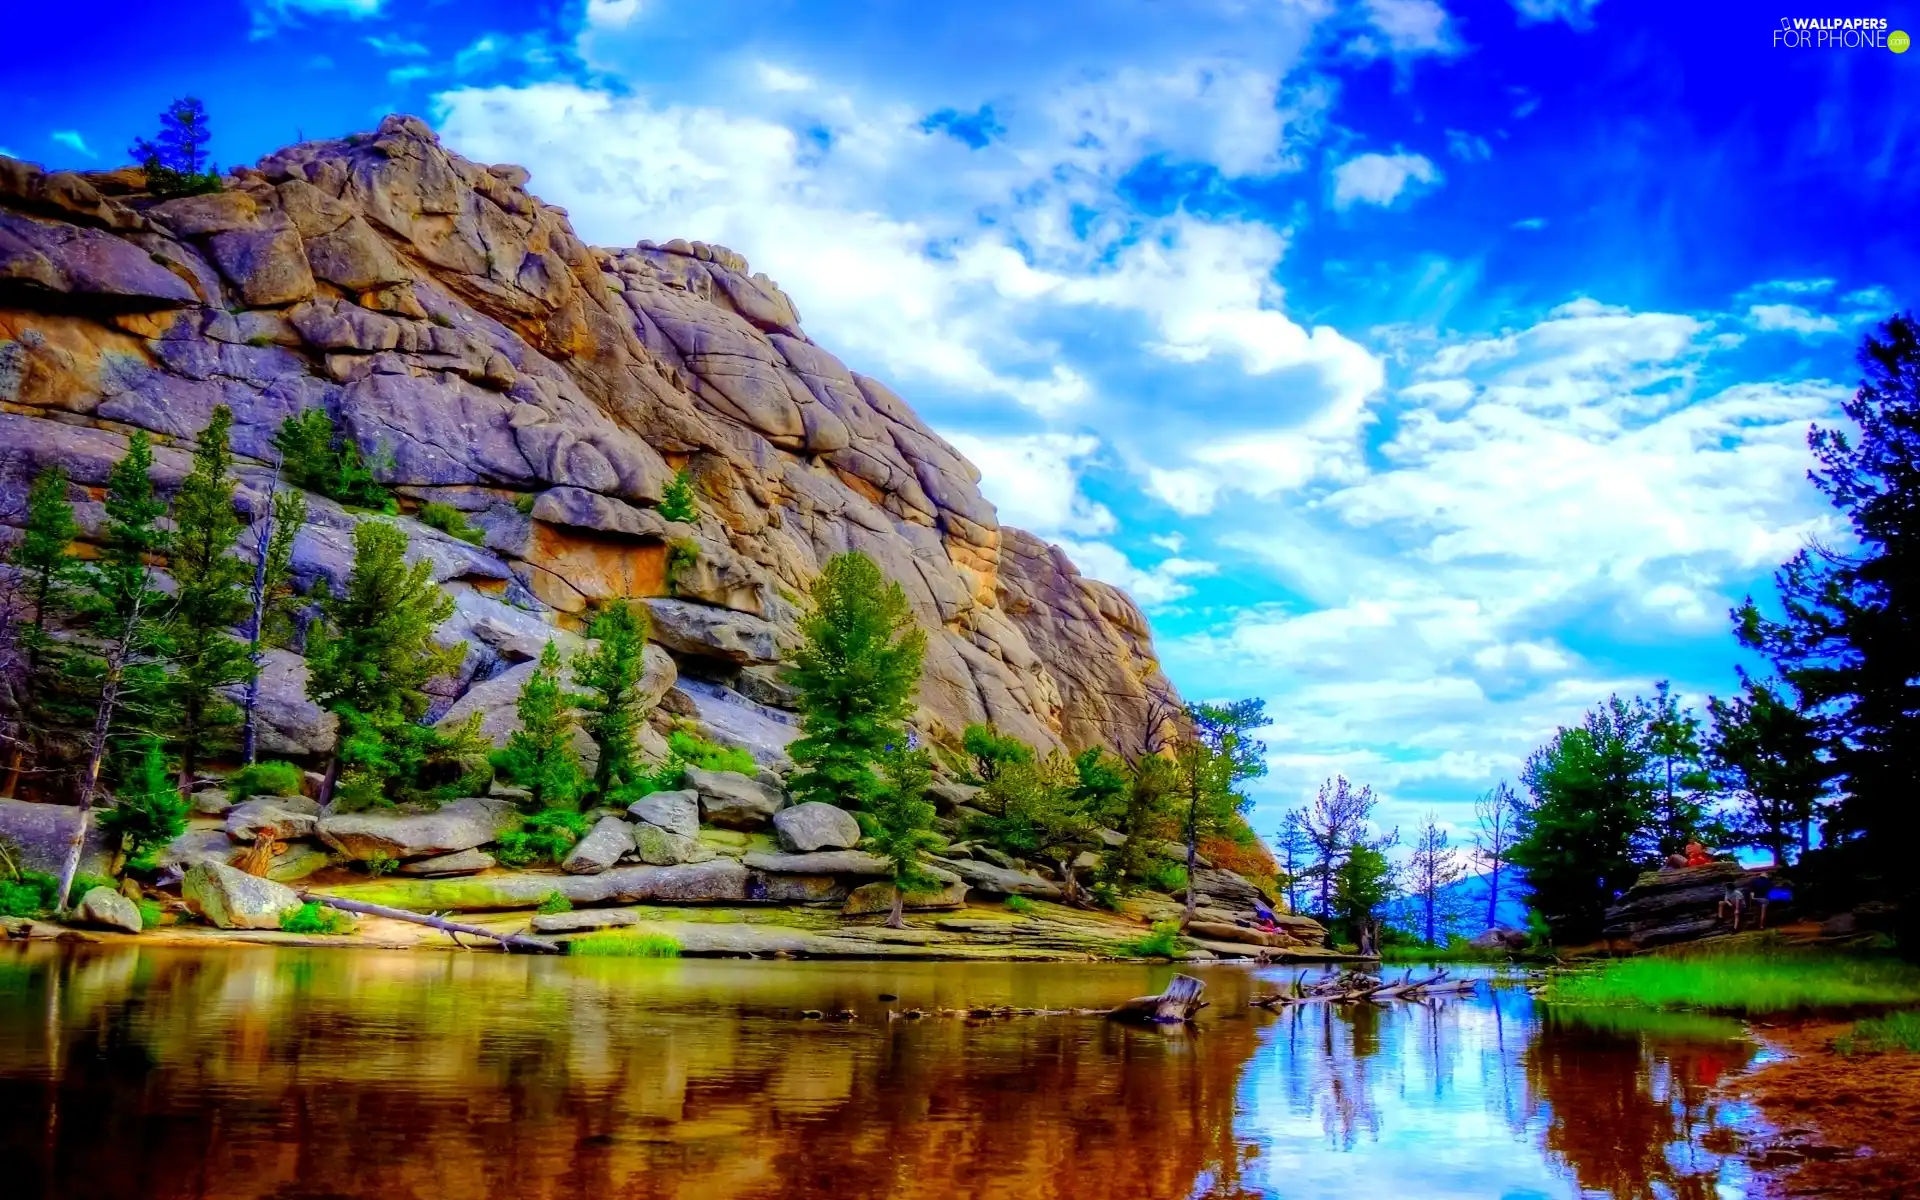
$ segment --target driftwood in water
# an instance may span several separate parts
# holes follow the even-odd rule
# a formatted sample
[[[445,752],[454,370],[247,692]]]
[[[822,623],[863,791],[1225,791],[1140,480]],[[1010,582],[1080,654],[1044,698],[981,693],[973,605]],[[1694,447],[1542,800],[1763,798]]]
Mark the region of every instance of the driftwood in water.
[[[343,911],[383,917],[417,924],[447,932],[458,945],[460,934],[497,941],[508,951],[557,954],[562,952],[559,945],[517,935],[503,934],[475,926],[449,921],[443,918],[361,901],[347,900],[302,891],[300,899]]]
[[[1476,989],[1478,980],[1450,980],[1448,971],[1443,969],[1424,979],[1414,980],[1410,968],[1397,982],[1351,972],[1327,976],[1310,984],[1301,979],[1296,980],[1292,991],[1256,999],[1250,1003],[1255,1007],[1274,1009],[1309,1002],[1347,1003],[1393,999],[1417,1000],[1430,996],[1463,994]]]
[[[1190,1021],[1206,1003],[1200,999],[1205,985],[1197,979],[1184,975],[1176,975],[1163,993],[1131,999],[1107,1013],[1112,1019],[1157,1024],[1176,1024]]]

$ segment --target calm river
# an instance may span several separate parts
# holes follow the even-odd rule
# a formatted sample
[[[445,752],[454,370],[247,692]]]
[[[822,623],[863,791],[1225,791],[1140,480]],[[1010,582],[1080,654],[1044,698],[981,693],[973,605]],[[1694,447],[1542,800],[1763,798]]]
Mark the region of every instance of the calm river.
[[[1712,1085],[1756,1054],[1734,1027],[1706,1020],[1599,1026],[1545,1013],[1517,986],[1438,1003],[1248,1012],[1246,999],[1284,985],[1290,969],[1199,968],[1215,1006],[1187,1033],[1123,1028],[1096,1018],[890,1021],[883,992],[904,1006],[1099,1006],[1162,987],[1171,969],[1118,965],[992,965],[540,959],[481,954],[0,946],[0,1194],[23,1199],[594,1198],[1166,1198],[1717,1197],[1742,1195],[1749,1177],[1726,1129],[1751,1115],[1711,1098]],[[856,1009],[849,1024],[799,1020],[807,1009]]]

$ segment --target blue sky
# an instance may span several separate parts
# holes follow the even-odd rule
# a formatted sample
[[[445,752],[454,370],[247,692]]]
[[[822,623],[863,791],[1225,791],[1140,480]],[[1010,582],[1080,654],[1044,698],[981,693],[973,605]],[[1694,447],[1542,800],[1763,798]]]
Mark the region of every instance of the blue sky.
[[[1733,686],[1726,609],[1806,539],[1838,532],[1804,479],[1806,425],[1832,416],[1856,379],[1852,353],[1870,322],[1914,301],[1920,51],[1775,46],[1781,16],[1869,16],[1920,33],[1920,0],[1849,10],[1624,0],[987,0],[962,6],[914,2],[215,0],[192,9],[65,2],[9,17],[25,55],[10,56],[0,149],[52,165],[108,166],[178,93],[207,102],[220,164],[248,162],[288,141],[368,129],[389,110],[422,114],[469,158],[521,163],[594,243],[693,237],[734,247],[793,295],[814,338],[895,387],[979,462],[1004,519],[1070,545],[1085,572],[1126,586],[1149,608],[1167,667],[1189,697],[1264,696],[1275,719],[1255,823],[1265,832],[1323,776],[1340,771],[1385,793],[1385,820],[1408,825],[1429,807],[1464,833],[1473,794],[1516,772],[1527,751],[1599,698],[1668,677],[1693,701]]]

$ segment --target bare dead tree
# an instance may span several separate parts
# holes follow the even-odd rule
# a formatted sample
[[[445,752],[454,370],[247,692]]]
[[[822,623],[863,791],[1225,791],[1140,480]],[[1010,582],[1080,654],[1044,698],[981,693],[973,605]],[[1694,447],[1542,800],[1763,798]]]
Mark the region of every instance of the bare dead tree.
[[[1477,853],[1484,864],[1488,889],[1486,928],[1497,926],[1502,870],[1506,863],[1506,856],[1515,841],[1514,820],[1517,798],[1509,783],[1503,780],[1475,800],[1477,828],[1474,838]]]

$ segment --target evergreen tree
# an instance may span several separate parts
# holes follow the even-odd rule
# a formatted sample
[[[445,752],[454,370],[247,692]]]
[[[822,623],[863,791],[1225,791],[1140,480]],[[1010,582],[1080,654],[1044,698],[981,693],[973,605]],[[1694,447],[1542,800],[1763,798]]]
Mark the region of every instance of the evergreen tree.
[[[1656,696],[1648,706],[1647,746],[1655,776],[1656,791],[1651,817],[1655,848],[1661,856],[1682,853],[1688,843],[1700,840],[1717,841],[1721,831],[1709,821],[1709,792],[1714,779],[1703,767],[1699,719],[1690,708],[1681,708],[1671,695],[1670,681],[1662,680],[1656,684]]]
[[[51,681],[62,674],[62,648],[49,635],[49,625],[67,610],[80,570],[68,549],[79,532],[67,497],[68,481],[64,469],[56,464],[37,473],[28,492],[21,539],[6,558],[19,576],[26,609],[16,637],[21,666],[16,697],[17,724],[3,796],[15,796],[31,745],[45,735],[52,718],[46,699],[56,690]]]
[[[105,505],[107,538],[102,558],[87,567],[75,608],[86,622],[100,657],[77,655],[76,672],[93,701],[93,721],[78,789],[80,814],[65,857],[55,899],[59,908],[67,905],[116,722],[133,726],[139,735],[149,738],[166,725],[164,661],[170,647],[153,614],[162,610],[166,597],[155,589],[151,560],[167,550],[168,536],[158,523],[166,508],[153,492],[151,443],[143,430],[129,438],[128,452],[109,472]]]
[[[865,808],[881,787],[874,769],[891,746],[904,745],[926,642],[899,584],[887,580],[873,560],[855,550],[830,557],[812,588],[813,609],[799,623],[804,640],[786,677],[799,692],[802,735],[788,751],[799,768],[788,784],[794,802],[822,801],[850,808]]]
[[[277,470],[260,529],[256,536],[254,571],[249,595],[248,646],[248,679],[243,698],[242,761],[249,766],[258,760],[257,710],[265,647],[271,639],[289,634],[294,596],[292,581],[292,556],[296,537],[308,514],[305,494],[296,489],[280,487]]]
[[[1126,840],[1108,855],[1104,867],[1108,878],[1122,891],[1134,891],[1146,882],[1160,856],[1160,847],[1176,838],[1179,830],[1176,797],[1177,780],[1172,762],[1158,754],[1146,754],[1133,766],[1128,783],[1123,814],[1117,825]]]
[[[862,824],[870,831],[866,843],[869,849],[887,860],[893,891],[893,903],[886,925],[890,928],[902,928],[906,894],[938,889],[939,881],[926,868],[920,856],[942,844],[942,839],[932,831],[934,808],[923,796],[932,779],[931,764],[926,752],[908,746],[904,738],[901,743],[884,748],[879,781],[867,795],[868,804]]]
[[[365,462],[357,443],[324,409],[310,408],[286,419],[274,436],[274,444],[281,456],[282,469],[294,486],[320,494],[341,504],[388,514],[396,513],[398,505]]]
[[[194,97],[176,99],[160,117],[160,132],[156,141],[137,137],[128,150],[129,156],[145,167],[149,191],[162,198],[220,191],[220,180],[207,157],[206,144],[211,139],[205,106]]]
[[[101,827],[115,839],[129,866],[144,869],[150,866],[153,855],[187,830],[189,806],[168,770],[159,739],[146,739],[131,769],[116,788],[114,805],[101,813]]]
[[[576,699],[586,715],[581,724],[599,751],[592,788],[602,802],[608,802],[641,778],[636,739],[642,715],[638,706],[644,694],[640,686],[645,671],[644,652],[648,630],[647,612],[623,599],[614,601],[597,612],[589,624],[587,635],[595,643],[572,660],[573,683],[583,691]]]
[[[1792,847],[1804,852],[1811,846],[1811,828],[1828,793],[1834,769],[1826,753],[1826,740],[1819,718],[1769,683],[1739,672],[1744,694],[1726,700],[1708,699],[1712,726],[1707,742],[1707,755],[1719,782],[1739,805],[1733,831],[1741,844],[1769,849],[1776,867],[1788,866]]]
[[[1334,917],[1345,924],[1360,954],[1367,955],[1378,954],[1380,922],[1377,912],[1394,896],[1393,868],[1382,851],[1365,841],[1356,841],[1343,848],[1340,865],[1335,872],[1332,900]]]
[[[1289,911],[1300,912],[1301,884],[1311,863],[1312,843],[1305,826],[1306,815],[1301,809],[1291,809],[1284,815],[1281,828],[1275,839],[1276,856],[1284,877],[1282,884]]]
[[[1095,800],[1098,790],[1084,787],[1076,763],[1057,752],[1038,762],[1031,756],[1004,764],[982,793],[989,815],[978,822],[982,832],[1008,853],[1052,860],[1060,867],[1067,900],[1074,900],[1078,886],[1070,866],[1080,847],[1091,838],[1099,823]]]
[[[971,723],[963,731],[962,744],[974,781],[983,786],[991,785],[1005,765],[1033,762],[1033,749],[1013,736],[1002,734],[990,724]]]
[[[1650,774],[1649,710],[1643,701],[1626,702],[1614,696],[1607,704],[1588,713],[1582,726],[1560,729],[1549,744],[1533,752],[1523,774],[1531,799],[1517,812],[1516,839],[1508,860],[1526,871],[1530,907],[1543,916],[1558,938],[1584,940],[1599,935],[1604,909],[1628,887],[1654,852],[1649,832],[1658,790]]]
[[[1450,845],[1449,834],[1438,825],[1437,816],[1429,812],[1416,833],[1406,872],[1408,889],[1418,902],[1422,940],[1429,945],[1439,945],[1447,920],[1447,890],[1464,877],[1464,869]]]
[[[1343,775],[1323,782],[1312,805],[1300,811],[1300,826],[1314,853],[1314,862],[1311,872],[1318,881],[1319,902],[1316,916],[1329,920],[1333,919],[1335,911],[1333,896],[1339,864],[1348,848],[1361,839],[1377,800],[1370,785],[1355,789]]]
[[[240,714],[222,692],[252,674],[247,646],[228,631],[245,620],[249,606],[244,584],[248,566],[231,553],[242,528],[235,511],[230,449],[231,411],[224,405],[214,408],[210,422],[197,438],[192,467],[174,499],[174,529],[169,565],[177,587],[171,618],[174,670],[170,680],[178,715],[177,742],[180,748],[180,784],[188,791],[197,769],[209,753],[227,742]]]
[[[660,516],[668,521],[686,523],[698,520],[698,507],[690,471],[684,467],[677,471],[665,487],[662,501],[658,508]]]
[[[464,643],[442,648],[433,642],[434,630],[452,614],[454,601],[433,579],[430,562],[406,563],[407,535],[385,521],[365,520],[355,530],[355,558],[344,592],[321,601],[325,627],[315,627],[308,644],[308,698],[340,717],[340,732],[323,787],[323,803],[330,799],[336,782],[350,775],[357,803],[376,799],[389,779],[411,780],[439,747],[432,731],[416,725],[431,703],[424,689],[430,679],[455,670],[466,652]]]
[[[572,740],[577,724],[570,698],[561,685],[561,659],[554,641],[547,641],[538,664],[525,683],[516,702],[521,728],[513,732],[497,761],[512,780],[529,790],[532,808],[576,807],[586,781]]]
[[[1859,900],[1879,899],[1900,905],[1902,949],[1920,955],[1920,875],[1908,862],[1920,836],[1920,757],[1913,750],[1920,742],[1920,627],[1920,324],[1910,314],[1893,317],[1865,340],[1860,359],[1866,378],[1843,410],[1857,431],[1816,427],[1808,437],[1818,465],[1810,478],[1848,521],[1857,550],[1847,553],[1815,546],[1791,559],[1776,576],[1782,617],[1770,620],[1749,600],[1735,615],[1741,642],[1766,653],[1809,710],[1826,714],[1840,797],[1823,828],[1823,840],[1852,861],[1842,873]]]
[[[1243,781],[1265,774],[1265,744],[1251,736],[1252,731],[1268,724],[1262,699],[1247,699],[1224,704],[1203,703],[1187,706],[1185,735],[1174,746],[1173,759],[1184,813],[1182,823],[1189,883],[1182,927],[1191,922],[1197,903],[1197,890],[1191,884],[1197,865],[1199,840],[1235,829],[1235,820],[1251,803],[1238,789]]]

